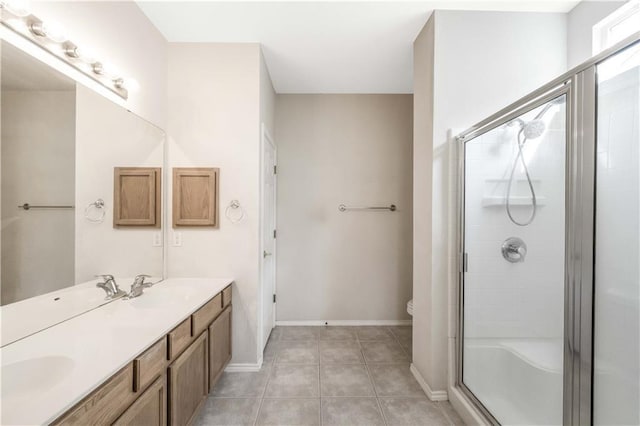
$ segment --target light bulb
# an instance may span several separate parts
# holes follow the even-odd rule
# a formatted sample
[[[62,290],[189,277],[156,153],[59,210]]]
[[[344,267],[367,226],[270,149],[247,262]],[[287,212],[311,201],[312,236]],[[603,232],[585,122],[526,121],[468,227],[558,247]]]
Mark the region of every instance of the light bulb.
[[[30,31],[34,34],[41,37],[45,37],[55,42],[61,43],[66,40],[66,36],[62,27],[60,24],[53,22],[35,22],[30,25]]]
[[[28,2],[25,0],[6,0],[1,2],[0,3],[1,5],[12,14],[19,17],[25,17],[30,15]]]

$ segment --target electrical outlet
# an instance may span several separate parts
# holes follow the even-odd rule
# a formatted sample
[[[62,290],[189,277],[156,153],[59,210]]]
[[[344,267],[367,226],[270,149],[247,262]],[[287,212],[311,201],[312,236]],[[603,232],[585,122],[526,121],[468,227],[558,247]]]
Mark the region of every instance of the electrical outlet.
[[[182,233],[180,232],[173,232],[173,246],[178,247],[182,246]]]
[[[162,242],[162,233],[160,232],[154,232],[153,237],[153,246],[156,247],[160,247],[163,245]]]

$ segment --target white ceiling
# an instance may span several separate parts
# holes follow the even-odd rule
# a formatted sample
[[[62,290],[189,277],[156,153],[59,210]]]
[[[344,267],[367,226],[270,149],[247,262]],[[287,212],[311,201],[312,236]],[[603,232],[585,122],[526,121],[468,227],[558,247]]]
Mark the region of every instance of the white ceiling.
[[[433,10],[440,9],[567,12],[579,1],[553,0],[511,0],[493,1],[471,0],[449,0],[445,1],[319,2],[297,1],[282,2],[138,1],[139,6],[169,42],[262,42],[265,58],[276,92],[281,93],[412,93],[412,43]]]

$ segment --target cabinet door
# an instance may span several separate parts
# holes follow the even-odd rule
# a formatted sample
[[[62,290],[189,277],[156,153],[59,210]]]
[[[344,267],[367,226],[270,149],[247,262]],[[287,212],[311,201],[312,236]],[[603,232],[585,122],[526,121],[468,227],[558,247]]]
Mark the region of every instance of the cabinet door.
[[[232,352],[231,343],[232,322],[231,319],[231,306],[228,306],[209,327],[209,346],[210,362],[209,366],[210,376],[209,382],[211,390],[223,371],[226,364],[230,361]]]
[[[163,375],[154,382],[118,419],[113,426],[126,426],[124,425],[138,426],[142,425],[149,426],[166,426],[166,395],[165,376]]]
[[[171,426],[183,426],[191,423],[208,394],[208,337],[206,332],[200,335],[174,362],[169,368],[169,416]]]

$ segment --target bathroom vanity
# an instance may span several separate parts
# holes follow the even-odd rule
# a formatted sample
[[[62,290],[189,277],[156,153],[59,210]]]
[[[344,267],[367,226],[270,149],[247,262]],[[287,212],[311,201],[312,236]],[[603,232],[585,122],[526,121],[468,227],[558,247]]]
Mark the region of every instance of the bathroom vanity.
[[[0,349],[2,364],[2,424],[36,424],[75,425],[98,424],[136,425],[185,425],[191,423],[231,357],[232,279],[168,279],[148,289],[139,298],[116,301],[23,339]]]

